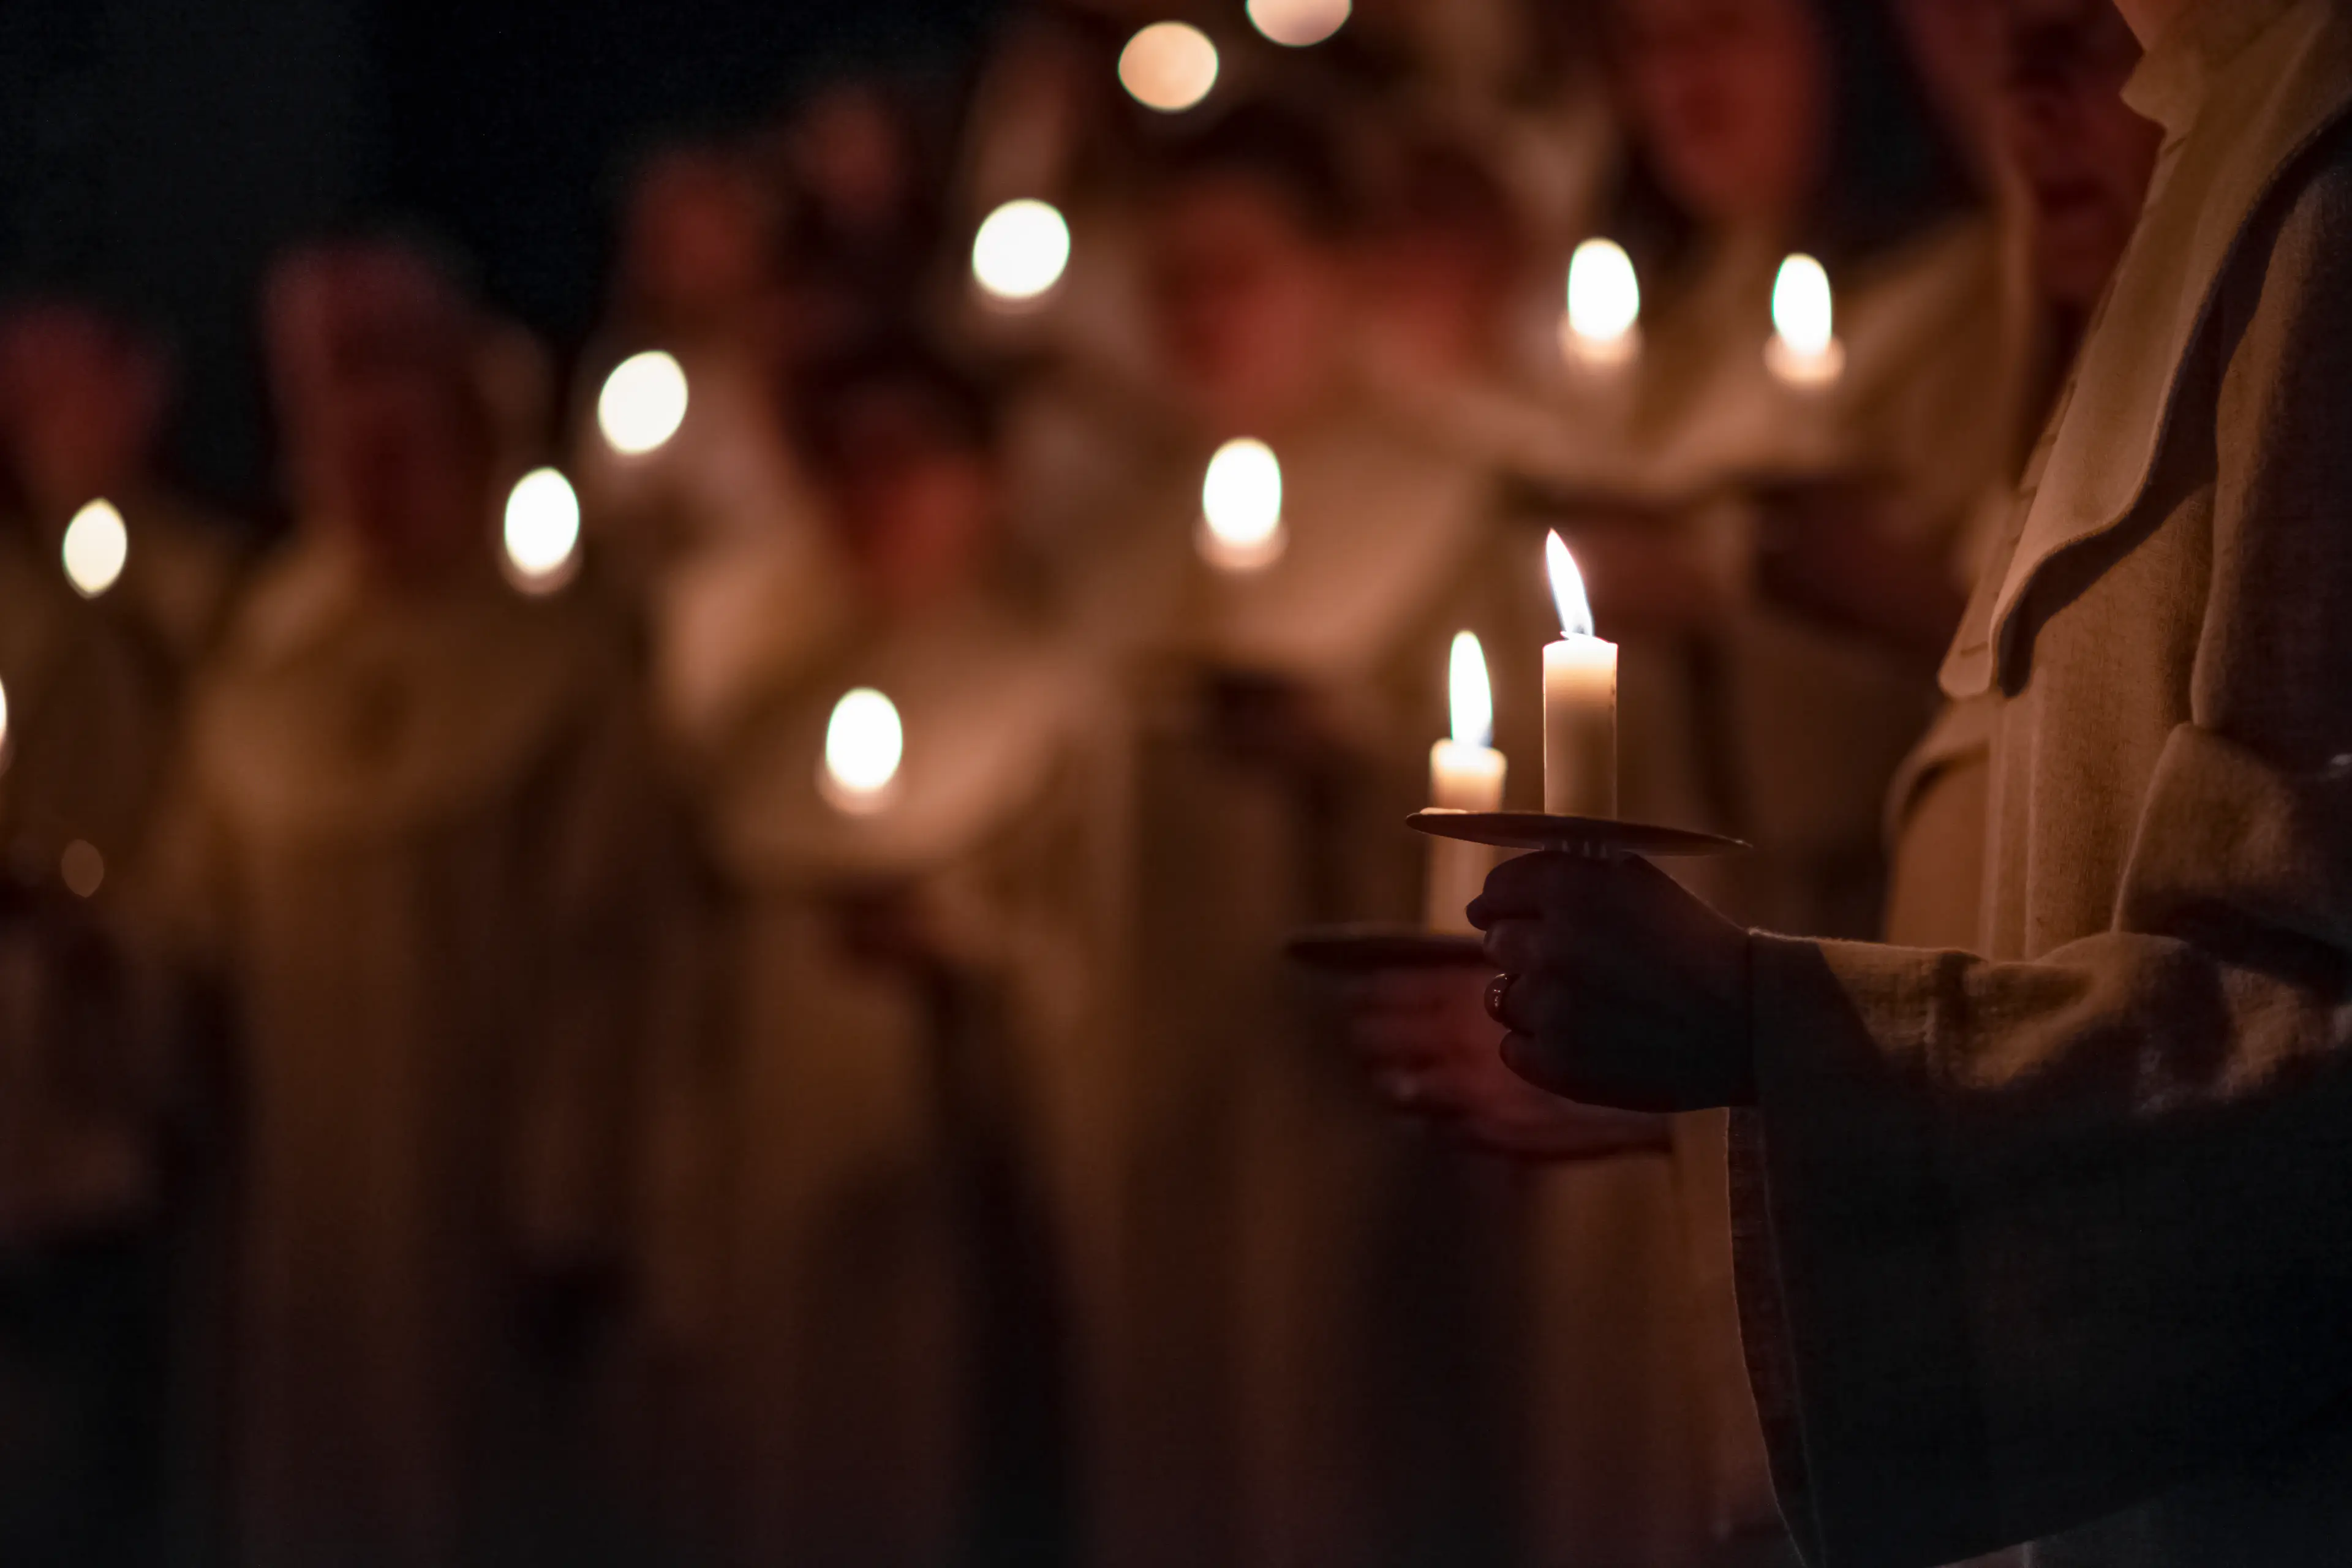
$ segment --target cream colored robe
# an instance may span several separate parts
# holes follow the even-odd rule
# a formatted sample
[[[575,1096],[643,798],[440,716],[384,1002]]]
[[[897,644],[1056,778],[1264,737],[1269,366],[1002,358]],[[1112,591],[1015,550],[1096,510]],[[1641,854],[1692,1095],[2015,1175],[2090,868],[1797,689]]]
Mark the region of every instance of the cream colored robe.
[[[2195,10],[2145,61],[2129,97],[2169,132],[2146,212],[2004,542],[1945,668],[1946,689],[1991,705],[1988,883],[1978,955],[1759,938],[1754,961],[1759,1103],[1741,1157],[1743,1309],[1784,1507],[1822,1563],[1924,1564],[2031,1536],[2037,1563],[2317,1565],[2352,1556],[2347,1258],[2347,993],[2345,758],[2352,750],[2343,512],[2352,500],[2344,396],[2352,381],[2352,20],[2336,0],[2255,0]]]
[[[149,830],[152,803],[169,735],[161,683],[110,616],[75,596],[59,569],[16,532],[0,530],[0,687],[6,702],[5,733],[0,735],[0,846],[19,875],[52,894],[64,887],[67,870],[97,871],[100,909],[110,907],[134,870]],[[150,1205],[161,1084],[144,1048],[131,1051],[101,1072],[93,1062],[58,1060],[47,1034],[19,1018],[0,1032],[0,1247],[113,1226],[141,1216]],[[0,990],[23,1001],[47,988],[36,975],[20,974]]]
[[[773,375],[755,353],[736,343],[671,344],[688,382],[684,421],[667,442],[646,454],[620,454],[600,434],[593,396],[583,412],[573,456],[585,526],[641,601],[650,637],[653,688],[663,726],[671,742],[698,763],[724,749],[751,701],[815,658],[844,628],[844,574],[824,516],[795,459]]]
[[[1105,704],[1068,652],[1010,610],[979,602],[908,630],[861,634],[815,675],[772,695],[721,769],[713,807],[735,905],[729,1091],[719,1108],[730,1163],[714,1364],[730,1453],[732,1560],[751,1563],[939,1565],[1053,1552],[1087,1447],[1071,1429],[1087,1355],[1076,1337],[1099,1318],[1108,1140],[1115,1134],[1095,984],[1116,963],[1103,805],[1120,751]],[[870,816],[844,815],[818,789],[826,726],[837,697],[856,685],[880,689],[900,710],[907,750],[887,805]],[[860,895],[902,899],[936,944],[928,964],[854,950],[845,900]]]
[[[151,488],[113,499],[124,518],[129,546],[122,574],[108,595],[133,618],[180,679],[189,678],[211,649],[226,625],[243,569],[238,542],[229,524],[169,490]]]
[[[672,849],[631,676],[608,622],[578,597],[523,601],[488,574],[415,601],[373,592],[333,542],[312,540],[271,574],[239,620],[193,717],[187,781],[160,853],[163,901],[178,937],[222,975],[236,1009],[237,1164],[226,1426],[236,1561],[252,1565],[505,1563],[542,1550],[567,1555],[612,1521],[586,1474],[589,1362],[561,1354],[534,1314],[550,1278],[624,1267],[635,1210],[636,1107],[648,1088],[646,1024]]]
[[[1627,1447],[1522,1475],[1520,1440],[1578,1375],[1563,1366],[1542,1397],[1515,1384],[1516,1347],[1527,1331],[1521,1244],[1535,1209],[1575,1209],[1581,1329],[1640,1315],[1625,1279],[1662,1249],[1586,1184],[1549,1183],[1532,1199],[1499,1163],[1420,1135],[1376,1103],[1281,944],[1301,926],[1345,918],[1417,921],[1426,845],[1401,826],[1427,799],[1429,746],[1444,732],[1446,648],[1456,628],[1477,629],[1490,656],[1503,746],[1518,763],[1517,798],[1539,798],[1540,534],[1498,527],[1483,473],[1387,413],[1358,405],[1272,443],[1284,464],[1288,545],[1279,563],[1255,579],[1219,579],[1192,554],[1202,450],[1169,477],[1150,568],[1079,606],[1151,650],[1131,653],[1141,722],[1132,871],[1137,964],[1121,1044],[1129,1128],[1121,1203],[1121,1289],[1097,1560],[1125,1563],[1507,1562],[1526,1531],[1529,1490],[1601,1530],[1626,1515]],[[1588,1393],[1623,1409],[1657,1363],[1595,1336],[1577,1361]],[[1628,1181],[1671,1189],[1665,1160],[1621,1162]]]

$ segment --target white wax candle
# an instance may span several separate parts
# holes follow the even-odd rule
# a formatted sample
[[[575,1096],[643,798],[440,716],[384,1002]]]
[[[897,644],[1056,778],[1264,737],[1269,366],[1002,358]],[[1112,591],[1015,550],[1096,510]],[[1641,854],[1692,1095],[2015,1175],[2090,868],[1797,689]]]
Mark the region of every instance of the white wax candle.
[[[1505,756],[1492,747],[1492,697],[1483,651],[1474,633],[1458,632],[1452,646],[1449,674],[1452,737],[1434,743],[1431,755],[1431,803],[1434,809],[1490,813],[1501,809],[1507,765]],[[1465,907],[1480,894],[1498,856],[1486,846],[1433,837],[1429,842],[1424,923],[1434,931],[1471,931]]]
[[[1545,770],[1544,809],[1549,814],[1613,819],[1617,811],[1616,725],[1617,647],[1594,636],[1580,574],[1556,533],[1548,537],[1548,564],[1563,626],[1563,638],[1547,646],[1543,652]]]
[[[1784,384],[1802,390],[1818,390],[1834,384],[1843,374],[1845,348],[1835,336],[1832,293],[1826,271],[1814,258],[1797,253],[1785,258],[1777,275],[1772,301],[1774,332],[1764,352],[1768,367]]]
[[[1429,840],[1425,913],[1426,924],[1431,931],[1454,932],[1471,931],[1466,908],[1483,890],[1486,879],[1498,860],[1497,851],[1486,846],[1434,837]],[[1501,753],[1490,748],[1463,745],[1454,741],[1439,741],[1432,750],[1432,798],[1434,808],[1469,812],[1490,812],[1501,809],[1507,762]]]

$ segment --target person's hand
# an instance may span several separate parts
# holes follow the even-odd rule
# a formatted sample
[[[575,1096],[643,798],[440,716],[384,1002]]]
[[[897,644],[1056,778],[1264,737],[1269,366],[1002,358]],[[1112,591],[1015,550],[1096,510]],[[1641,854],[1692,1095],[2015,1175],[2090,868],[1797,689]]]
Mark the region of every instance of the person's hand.
[[[1486,994],[1486,1009],[1507,1031],[1500,1054],[1512,1069],[1540,1088],[1586,1103],[1658,1112],[1685,1111],[1753,1101],[1747,935],[1643,859],[1598,860],[1553,851],[1507,860],[1494,872],[1468,915],[1486,933],[1486,952],[1503,972]]]
[[[1482,966],[1383,970],[1349,982],[1342,994],[1350,1047],[1390,1102],[1495,1153],[1531,1163],[1565,1162],[1664,1147],[1668,1135],[1661,1120],[1643,1114],[1577,1104],[1538,1089],[1507,1068],[1499,1053],[1505,1030],[1486,1014],[1483,999],[1490,976]]]

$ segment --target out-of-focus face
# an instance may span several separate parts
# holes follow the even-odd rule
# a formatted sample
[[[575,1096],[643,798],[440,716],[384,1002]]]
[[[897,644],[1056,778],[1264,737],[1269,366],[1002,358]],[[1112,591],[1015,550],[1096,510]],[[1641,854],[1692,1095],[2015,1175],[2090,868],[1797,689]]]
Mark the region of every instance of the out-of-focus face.
[[[2004,23],[2000,0],[1891,0],[1895,19],[1931,104],[1955,146],[1967,149],[1972,157],[1986,155],[1998,107]]]
[[[822,94],[803,111],[793,129],[789,147],[793,168],[803,191],[815,200],[833,222],[850,231],[885,230],[905,216],[913,195],[915,154],[905,125],[881,91],[854,82]]]
[[[1150,285],[1155,334],[1180,397],[1202,421],[1220,435],[1265,434],[1308,407],[1328,386],[1341,348],[1349,296],[1344,267],[1334,248],[1311,234],[1283,195],[1260,181],[1236,176],[1203,179],[1173,192],[1154,212]]]
[[[993,546],[1003,505],[998,471],[987,454],[957,431],[921,395],[878,389],[857,394],[834,416],[835,434],[824,477],[845,543],[874,600],[887,612],[911,614],[943,602],[971,583]]]
[[[1670,195],[1707,224],[1783,223],[1802,207],[1824,174],[1832,119],[1832,64],[1825,26],[1811,0],[1616,0],[1618,79],[1633,134]]]
[[[2161,140],[2160,130],[2126,108],[2118,94],[2141,54],[2135,37],[2107,0],[2009,0],[2009,31],[2002,121],[2006,148],[2032,195],[2036,278],[2044,296],[2063,306],[2085,309],[2096,300],[2137,224]]]
[[[273,333],[279,400],[304,504],[329,524],[349,530],[379,578],[402,585],[430,584],[484,554],[488,536],[489,447],[484,416],[469,383],[471,338],[457,303],[406,258],[364,255],[327,263],[278,304]]]
[[[1479,190],[1458,201],[1418,200],[1401,202],[1362,248],[1369,333],[1377,350],[1407,372],[1441,376],[1479,372],[1502,354],[1525,254],[1518,230],[1503,193]],[[1437,165],[1425,177],[1464,186],[1474,175]]]
[[[756,295],[769,280],[772,258],[760,196],[748,175],[713,157],[683,153],[659,162],[643,177],[631,199],[623,246],[623,273],[636,305],[658,318],[683,321]]]
[[[32,308],[0,325],[0,433],[17,478],[35,509],[55,521],[97,496],[121,496],[146,476],[165,405],[167,379],[158,357],[101,319],[71,306]]]

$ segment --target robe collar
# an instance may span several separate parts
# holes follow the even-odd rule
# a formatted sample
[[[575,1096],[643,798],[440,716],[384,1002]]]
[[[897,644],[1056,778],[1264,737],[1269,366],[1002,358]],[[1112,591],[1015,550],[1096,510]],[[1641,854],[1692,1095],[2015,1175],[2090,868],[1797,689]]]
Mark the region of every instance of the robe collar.
[[[1993,553],[1941,674],[1945,691],[1959,699],[2018,681],[2024,654],[2016,611],[2038,572],[2063,552],[2122,522],[2145,491],[2186,363],[2222,274],[2256,209],[2295,160],[2352,107],[2352,0],[2207,0],[2152,49],[2125,90],[2127,103],[2168,131],[2148,199],[2066,388],[2028,468],[2003,543]]]

